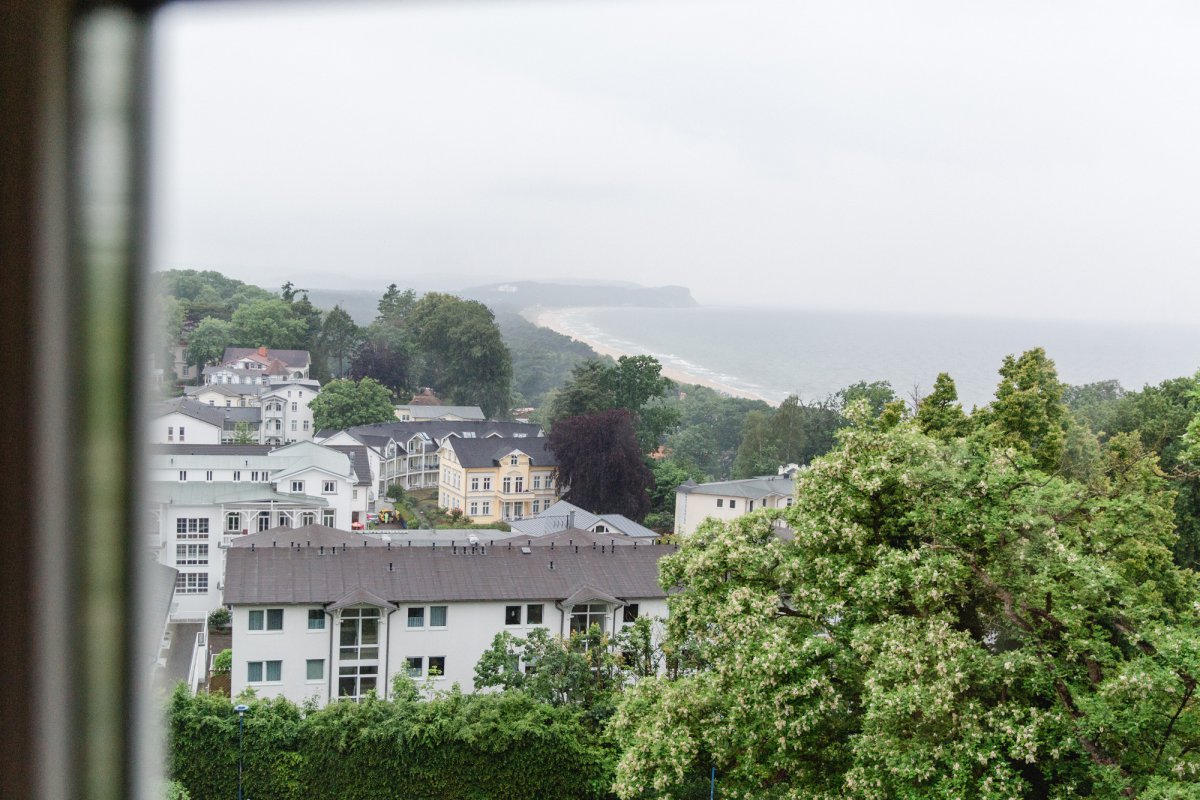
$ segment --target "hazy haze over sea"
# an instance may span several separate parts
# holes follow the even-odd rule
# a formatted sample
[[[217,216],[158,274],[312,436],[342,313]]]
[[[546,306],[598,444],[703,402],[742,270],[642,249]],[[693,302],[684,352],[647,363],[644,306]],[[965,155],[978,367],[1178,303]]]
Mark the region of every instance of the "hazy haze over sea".
[[[1117,378],[1126,389],[1140,389],[1144,384],[1192,374],[1200,367],[1200,326],[1135,323],[1107,323],[727,307],[702,307],[681,309],[591,308],[562,310],[555,316],[580,337],[629,354],[652,354],[666,366],[779,402],[792,392],[807,400],[819,400],[856,381],[888,380],[900,396],[908,397],[915,384],[926,394],[941,370],[952,374],[964,406],[983,405],[991,400],[1003,357],[1042,345],[1057,365],[1060,379],[1072,385]]]

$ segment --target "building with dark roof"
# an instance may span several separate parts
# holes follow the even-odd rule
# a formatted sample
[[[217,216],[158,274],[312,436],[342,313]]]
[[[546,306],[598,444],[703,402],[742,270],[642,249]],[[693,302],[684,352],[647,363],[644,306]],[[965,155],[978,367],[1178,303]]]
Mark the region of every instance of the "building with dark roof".
[[[671,548],[626,541],[623,545],[581,530],[568,530],[534,543],[511,539],[489,545],[486,540],[419,546],[315,526],[279,529],[239,538],[227,552],[224,600],[233,610],[233,693],[252,686],[261,696],[285,696],[297,702],[313,697],[321,704],[337,698],[359,699],[372,689],[386,698],[394,674],[432,680],[441,689],[457,683],[470,690],[475,664],[498,632],[507,631],[522,637],[538,626],[563,637],[594,624],[611,633],[642,616],[666,617],[666,592],[658,583],[658,559]]]
[[[438,490],[438,505],[452,512],[458,511],[478,523],[514,520],[538,514],[558,499],[557,476],[557,459],[549,448],[545,437],[507,438],[501,437],[472,439],[447,437],[438,452],[440,467]]]

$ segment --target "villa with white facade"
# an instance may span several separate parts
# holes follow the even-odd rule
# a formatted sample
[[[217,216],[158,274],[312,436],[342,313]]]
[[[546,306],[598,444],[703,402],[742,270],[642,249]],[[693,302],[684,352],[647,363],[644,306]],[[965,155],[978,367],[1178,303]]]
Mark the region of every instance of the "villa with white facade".
[[[224,601],[233,611],[233,695],[252,686],[260,697],[286,697],[298,703],[312,698],[321,706],[335,699],[359,699],[372,691],[385,698],[391,695],[391,677],[401,673],[448,690],[455,682],[470,691],[476,663],[498,632],[508,631],[522,637],[539,626],[563,637],[594,624],[611,633],[643,616],[666,617],[666,593],[658,584],[658,560],[670,548],[622,542],[575,529],[527,543],[511,539],[493,544],[413,546],[316,526],[287,530],[270,530],[236,539],[227,553]]]
[[[360,462],[347,453],[305,441],[281,447],[228,445],[181,445],[151,446],[148,457],[147,510],[147,542],[161,563],[177,568],[176,591],[171,614],[173,620],[202,619],[221,602],[225,547],[236,537],[281,526],[294,528],[320,523],[333,528],[350,529],[359,506],[356,495],[374,483],[370,475],[359,476],[354,469]]]
[[[691,535],[705,519],[731,520],[748,513],[766,508],[784,508],[792,505],[794,496],[794,477],[798,469],[795,464],[780,468],[780,474],[744,479],[698,484],[690,480],[676,488],[675,521],[675,534]]]

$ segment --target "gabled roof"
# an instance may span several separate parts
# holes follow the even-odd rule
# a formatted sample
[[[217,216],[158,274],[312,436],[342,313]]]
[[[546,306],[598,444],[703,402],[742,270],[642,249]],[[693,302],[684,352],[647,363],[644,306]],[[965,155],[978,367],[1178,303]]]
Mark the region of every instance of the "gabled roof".
[[[365,444],[374,444],[379,441],[386,443],[387,437],[395,440],[401,448],[416,432],[424,433],[440,445],[448,435],[454,434],[462,438],[482,439],[489,436],[534,438],[542,434],[541,426],[535,423],[525,423],[504,421],[440,420],[419,420],[401,421],[392,421],[352,427],[346,430]],[[318,438],[327,438],[338,431],[324,429],[317,432]],[[366,437],[379,437],[372,440]]]
[[[535,437],[515,438],[493,437],[481,439],[470,439],[453,437],[444,441],[443,446],[452,448],[461,466],[467,468],[490,467],[496,465],[505,457],[517,451],[530,457],[533,466],[557,466],[557,461],[553,453],[548,449],[546,437]]]
[[[367,605],[385,608],[398,609],[396,605],[361,587],[356,587],[329,605],[328,610],[333,611],[341,608],[359,605]]]
[[[325,445],[330,448],[346,454],[350,459],[352,469],[355,475],[354,486],[373,486],[373,481],[367,449],[365,446],[333,445]]]
[[[184,506],[215,505],[251,502],[273,502],[290,506],[297,504],[305,506],[325,507],[329,504],[325,498],[307,495],[277,492],[271,484],[265,483],[216,481],[212,482],[192,481],[183,482],[163,481],[151,481],[146,484],[145,495],[149,504],[171,504]]]
[[[679,486],[676,491],[681,494],[699,494],[751,499],[759,499],[771,496],[791,496],[794,492],[794,481],[789,477],[776,475],[737,480],[697,484],[690,481]]]
[[[658,534],[642,525],[620,514],[594,514],[563,500],[559,500],[535,516],[509,522],[512,529],[523,534],[534,536],[543,536],[567,528],[570,524],[579,529],[590,530],[601,524],[626,537],[641,538],[656,538]]]
[[[308,350],[267,349],[265,355],[267,360],[272,359],[278,359],[290,367],[301,368],[307,367],[311,362],[311,357]],[[222,364],[233,362],[248,356],[255,356],[257,360],[262,360],[262,348],[227,347],[221,359]]]
[[[265,386],[258,384],[231,384],[219,383],[185,388],[185,395],[190,397],[209,391],[232,397],[240,397],[246,395],[258,395]]]
[[[157,418],[172,413],[178,413],[219,428],[223,426],[225,417],[217,407],[207,405],[186,397],[178,397],[157,404],[152,415]]]
[[[378,540],[358,532],[346,531],[319,524],[312,524],[293,528],[278,527],[258,532],[232,537],[230,543],[230,547],[281,548],[303,547],[320,548],[344,547],[385,546]]]
[[[459,420],[483,421],[487,419],[479,406],[456,406],[434,405],[411,404],[397,406],[397,409],[405,409],[413,420],[429,420],[457,418]]]
[[[563,608],[569,608],[574,605],[599,601],[598,602],[623,606],[627,605],[617,598],[593,586],[583,585],[558,604]]]

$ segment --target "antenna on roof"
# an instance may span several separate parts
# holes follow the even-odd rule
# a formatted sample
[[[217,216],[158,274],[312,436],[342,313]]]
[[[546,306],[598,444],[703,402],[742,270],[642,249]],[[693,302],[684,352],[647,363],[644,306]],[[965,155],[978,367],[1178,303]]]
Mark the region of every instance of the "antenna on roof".
[[[549,569],[553,570],[554,568],[554,562],[551,560],[549,563]]]
[[[276,542],[274,539],[272,542],[272,547],[274,548],[276,546]]]
[[[324,547],[322,544],[319,548],[319,553],[320,555],[324,555]]]
[[[393,562],[389,562],[389,572],[394,571],[394,567]]]
[[[251,545],[251,550],[253,553],[255,549],[255,545],[253,542]]]

